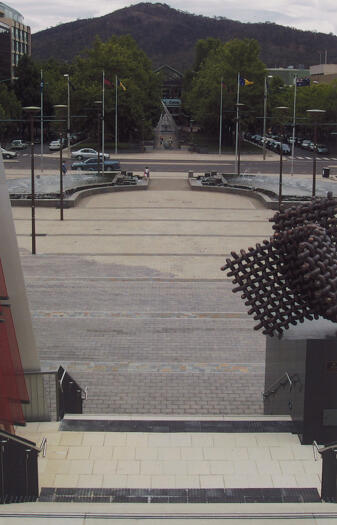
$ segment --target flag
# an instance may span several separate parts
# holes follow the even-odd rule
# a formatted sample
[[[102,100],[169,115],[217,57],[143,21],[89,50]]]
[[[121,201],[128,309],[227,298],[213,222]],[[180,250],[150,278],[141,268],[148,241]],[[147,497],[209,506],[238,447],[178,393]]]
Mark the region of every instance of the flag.
[[[244,78],[240,77],[240,86],[248,86],[254,84],[254,82],[252,81],[250,81]]]
[[[119,86],[124,90],[122,91],[126,91],[126,88],[120,79],[119,81]]]
[[[105,78],[104,80],[104,84],[110,87],[112,87],[112,84],[110,80],[109,82],[109,80]]]
[[[40,85],[40,93],[42,93],[44,88],[44,82],[45,81],[41,80]]]
[[[75,87],[69,79],[69,84],[72,90],[75,91],[76,91],[76,88]]]

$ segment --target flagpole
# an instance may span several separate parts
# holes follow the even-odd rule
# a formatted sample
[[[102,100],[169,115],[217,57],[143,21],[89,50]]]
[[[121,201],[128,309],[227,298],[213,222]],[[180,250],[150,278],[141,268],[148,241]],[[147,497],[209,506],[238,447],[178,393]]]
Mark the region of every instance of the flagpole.
[[[267,159],[266,158],[266,128],[267,108],[267,78],[265,75],[264,80],[264,107],[263,126],[263,160]]]
[[[101,131],[102,138],[102,147],[101,145],[102,153],[102,174],[104,177],[104,155],[105,149],[104,151],[105,141],[104,133],[105,129],[104,119],[105,111],[105,72],[103,69],[102,76],[102,133]]]
[[[296,116],[296,108],[297,88],[297,76],[295,75],[294,79],[295,83],[294,88],[294,93],[293,114],[293,120],[292,141],[292,151],[291,170],[291,174],[293,177],[294,173],[294,156],[295,140],[295,136]]]
[[[240,90],[240,72],[238,72],[237,83],[237,93],[236,114],[236,127],[235,148],[235,170],[237,174],[238,168],[238,143],[239,135],[238,137],[239,127],[239,110]]]
[[[44,88],[43,79],[43,72],[41,68],[40,73],[40,80],[41,78],[40,87],[40,120],[41,124],[40,131],[40,170],[43,175],[44,168],[43,170],[43,156],[44,136],[43,115],[43,86]]]
[[[118,109],[118,93],[117,79],[117,75],[115,75],[115,154],[117,154],[118,147],[118,117],[117,113]]]
[[[222,147],[221,149],[222,143],[222,123],[223,105],[223,77],[221,77],[221,81],[220,100],[220,113],[219,118],[220,122],[219,129],[219,155],[221,155],[222,151]]]

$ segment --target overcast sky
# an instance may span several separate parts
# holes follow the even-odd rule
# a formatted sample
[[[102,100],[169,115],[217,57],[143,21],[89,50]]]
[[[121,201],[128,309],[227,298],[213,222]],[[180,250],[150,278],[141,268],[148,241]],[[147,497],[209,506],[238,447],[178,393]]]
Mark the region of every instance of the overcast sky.
[[[196,14],[202,14],[206,16],[221,16],[231,19],[246,22],[262,22],[269,21],[306,30],[312,30],[320,32],[337,34],[337,0],[268,0],[253,0],[209,0],[171,0],[161,3],[166,3],[174,8]],[[4,2],[18,10],[24,16],[26,25],[30,25],[33,33],[59,24],[82,18],[98,17],[112,12],[118,9],[140,3],[136,0],[17,0],[8,0]]]

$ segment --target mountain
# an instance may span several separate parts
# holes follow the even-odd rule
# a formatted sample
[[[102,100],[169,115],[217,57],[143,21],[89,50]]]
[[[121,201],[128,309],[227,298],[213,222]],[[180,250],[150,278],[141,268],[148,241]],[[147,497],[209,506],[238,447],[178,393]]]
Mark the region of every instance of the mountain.
[[[218,38],[225,42],[234,38],[255,38],[261,44],[261,59],[269,67],[282,67],[303,65],[307,67],[318,63],[319,53],[327,49],[330,63],[337,63],[337,37],[333,35],[300,30],[271,23],[243,23],[220,17],[212,18],[188,13],[174,9],[165,4],[139,3],[139,4],[118,10],[102,17],[78,20],[41,31],[32,35],[32,57],[37,60],[46,60],[50,58],[56,58],[69,61],[89,47],[97,34],[104,42],[112,35],[130,34],[153,62],[154,67],[167,64],[181,71],[192,67],[194,60],[194,47],[197,40],[209,37]]]

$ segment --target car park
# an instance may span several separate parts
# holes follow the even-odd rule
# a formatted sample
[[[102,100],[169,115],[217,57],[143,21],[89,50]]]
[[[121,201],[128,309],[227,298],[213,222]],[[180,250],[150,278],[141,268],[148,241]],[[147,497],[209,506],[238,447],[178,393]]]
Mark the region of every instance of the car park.
[[[98,158],[90,158],[85,160],[72,163],[71,168],[72,170],[87,171],[98,171],[98,168],[102,171],[102,161],[101,159],[98,167],[98,163]],[[120,172],[120,161],[114,160],[104,159],[104,171],[111,172],[113,171]]]
[[[98,152],[95,150],[91,148],[82,148],[82,149],[75,151],[71,152],[71,157],[80,160],[96,157],[98,157]],[[104,158],[107,159],[109,158],[109,154],[105,153],[104,154]],[[99,153],[101,159],[103,156],[101,152]]]
[[[1,147],[0,148],[0,152],[2,155],[3,159],[12,159],[17,157],[17,152],[15,151],[9,151]]]
[[[10,149],[18,150],[22,150],[27,148],[28,144],[24,142],[20,139],[13,139],[10,145]]]

